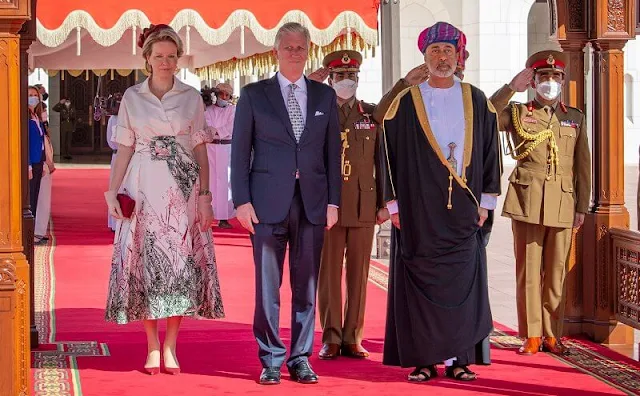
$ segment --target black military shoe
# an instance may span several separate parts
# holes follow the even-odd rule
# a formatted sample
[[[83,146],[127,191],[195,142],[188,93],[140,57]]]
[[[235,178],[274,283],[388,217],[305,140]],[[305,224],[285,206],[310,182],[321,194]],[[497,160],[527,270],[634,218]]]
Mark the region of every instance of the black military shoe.
[[[318,377],[311,367],[308,361],[301,361],[293,366],[288,368],[292,380],[305,384],[314,384],[318,382]]]
[[[267,368],[263,368],[260,377],[260,384],[265,385],[275,385],[280,383],[281,374],[279,367],[269,367]]]

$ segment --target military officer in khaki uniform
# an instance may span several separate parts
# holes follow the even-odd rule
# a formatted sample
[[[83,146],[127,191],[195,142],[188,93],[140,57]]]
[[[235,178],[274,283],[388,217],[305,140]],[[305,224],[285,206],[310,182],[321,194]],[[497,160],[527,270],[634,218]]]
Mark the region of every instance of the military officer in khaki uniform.
[[[493,95],[491,101],[498,110],[500,129],[507,132],[507,146],[517,165],[510,177],[502,214],[512,219],[517,282],[517,303],[519,335],[526,340],[519,350],[520,354],[531,355],[543,350],[562,354],[568,351],[559,341],[562,334],[565,303],[564,284],[573,228],[581,227],[589,206],[591,187],[591,166],[585,118],[580,110],[567,106],[560,101],[560,93],[564,82],[565,54],[557,51],[541,51],[531,56],[526,63],[526,69],[517,75],[510,84],[506,85]],[[536,90],[535,99],[527,103],[507,103],[515,91],[524,92],[529,85]]]
[[[338,222],[331,230],[326,232],[321,261],[318,290],[319,313],[323,332],[323,346],[319,354],[320,359],[333,359],[340,355],[357,358],[365,358],[370,355],[362,346],[367,280],[375,226],[387,220],[390,216],[383,203],[382,180],[375,176],[381,173],[382,159],[379,155],[379,145],[381,141],[381,129],[377,126],[396,95],[403,90],[426,79],[429,71],[423,65],[413,70],[396,84],[391,91],[384,96],[379,105],[370,104],[356,99],[359,71],[362,60],[361,54],[355,51],[338,51],[327,55],[322,62],[324,67],[308,77],[322,82],[328,76],[330,85],[336,90],[342,142],[342,170],[343,180]],[[342,270],[346,255],[346,300],[343,319],[342,294]]]

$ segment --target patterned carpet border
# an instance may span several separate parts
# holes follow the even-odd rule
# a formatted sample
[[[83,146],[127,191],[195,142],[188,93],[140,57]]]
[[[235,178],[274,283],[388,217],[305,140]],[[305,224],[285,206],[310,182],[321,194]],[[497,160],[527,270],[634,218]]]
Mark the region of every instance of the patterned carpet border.
[[[640,395],[640,363],[631,361],[611,350],[591,342],[578,339],[567,339],[563,342],[570,348],[571,354],[567,356],[550,355],[566,364],[579,370],[629,395]],[[494,329],[490,337],[491,343],[495,348],[517,350],[523,341],[512,333]],[[372,261],[370,266],[369,281],[387,292],[389,278],[388,269],[384,264]]]
[[[50,220],[49,226],[50,232],[49,239],[45,245],[35,245],[34,288],[35,322],[38,330],[39,339],[39,343],[53,343],[55,340],[55,316],[53,313],[55,308],[54,304],[55,292],[55,277],[53,256],[55,251],[56,242],[53,224]]]
[[[39,347],[32,351],[32,396],[82,396],[82,391],[76,357],[81,356],[109,356],[108,346],[93,341],[85,342],[56,343],[55,300],[55,283],[54,256],[56,241],[53,224],[51,221],[49,225],[50,232],[49,239],[45,245],[36,245],[34,255],[34,291],[35,321],[39,336]]]

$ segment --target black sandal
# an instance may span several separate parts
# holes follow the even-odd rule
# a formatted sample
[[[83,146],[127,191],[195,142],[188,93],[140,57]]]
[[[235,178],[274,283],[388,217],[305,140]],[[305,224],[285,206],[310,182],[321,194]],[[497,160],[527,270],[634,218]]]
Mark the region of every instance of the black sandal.
[[[414,371],[410,373],[408,377],[408,381],[413,382],[425,382],[429,380],[438,376],[438,372],[435,365],[432,365],[424,367],[417,367]],[[428,373],[425,371],[422,369],[427,369]]]
[[[476,373],[472,371],[465,365],[454,365],[446,367],[445,374],[446,376],[455,380],[462,381],[472,381],[477,380]],[[456,369],[461,369],[457,372],[456,374]]]

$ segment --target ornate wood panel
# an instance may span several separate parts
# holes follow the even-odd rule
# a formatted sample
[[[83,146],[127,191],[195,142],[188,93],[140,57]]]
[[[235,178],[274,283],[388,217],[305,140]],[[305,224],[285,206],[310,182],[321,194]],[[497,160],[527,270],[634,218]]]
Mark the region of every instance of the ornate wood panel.
[[[29,266],[23,251],[22,223],[23,203],[22,185],[23,173],[22,142],[25,135],[21,133],[22,105],[20,83],[20,39],[17,33],[29,15],[31,8],[30,0],[0,0],[0,187],[0,227],[0,395],[28,395],[30,375],[29,314]]]
[[[76,77],[72,76],[67,73],[61,83],[61,96],[69,99],[74,107],[76,116],[76,127],[71,140],[71,154],[106,153],[111,152],[106,140],[106,116],[100,121],[93,120],[93,104],[98,88],[98,79],[102,78],[100,92],[101,96],[107,97],[111,94],[117,92],[123,93],[129,87],[135,83],[135,77],[134,72],[125,78],[114,72],[113,78],[108,74],[100,78],[89,70],[88,77],[86,72]]]
[[[616,319],[637,329],[640,329],[640,233],[615,228],[611,230],[611,235],[613,247],[613,256],[615,279],[615,307]]]

